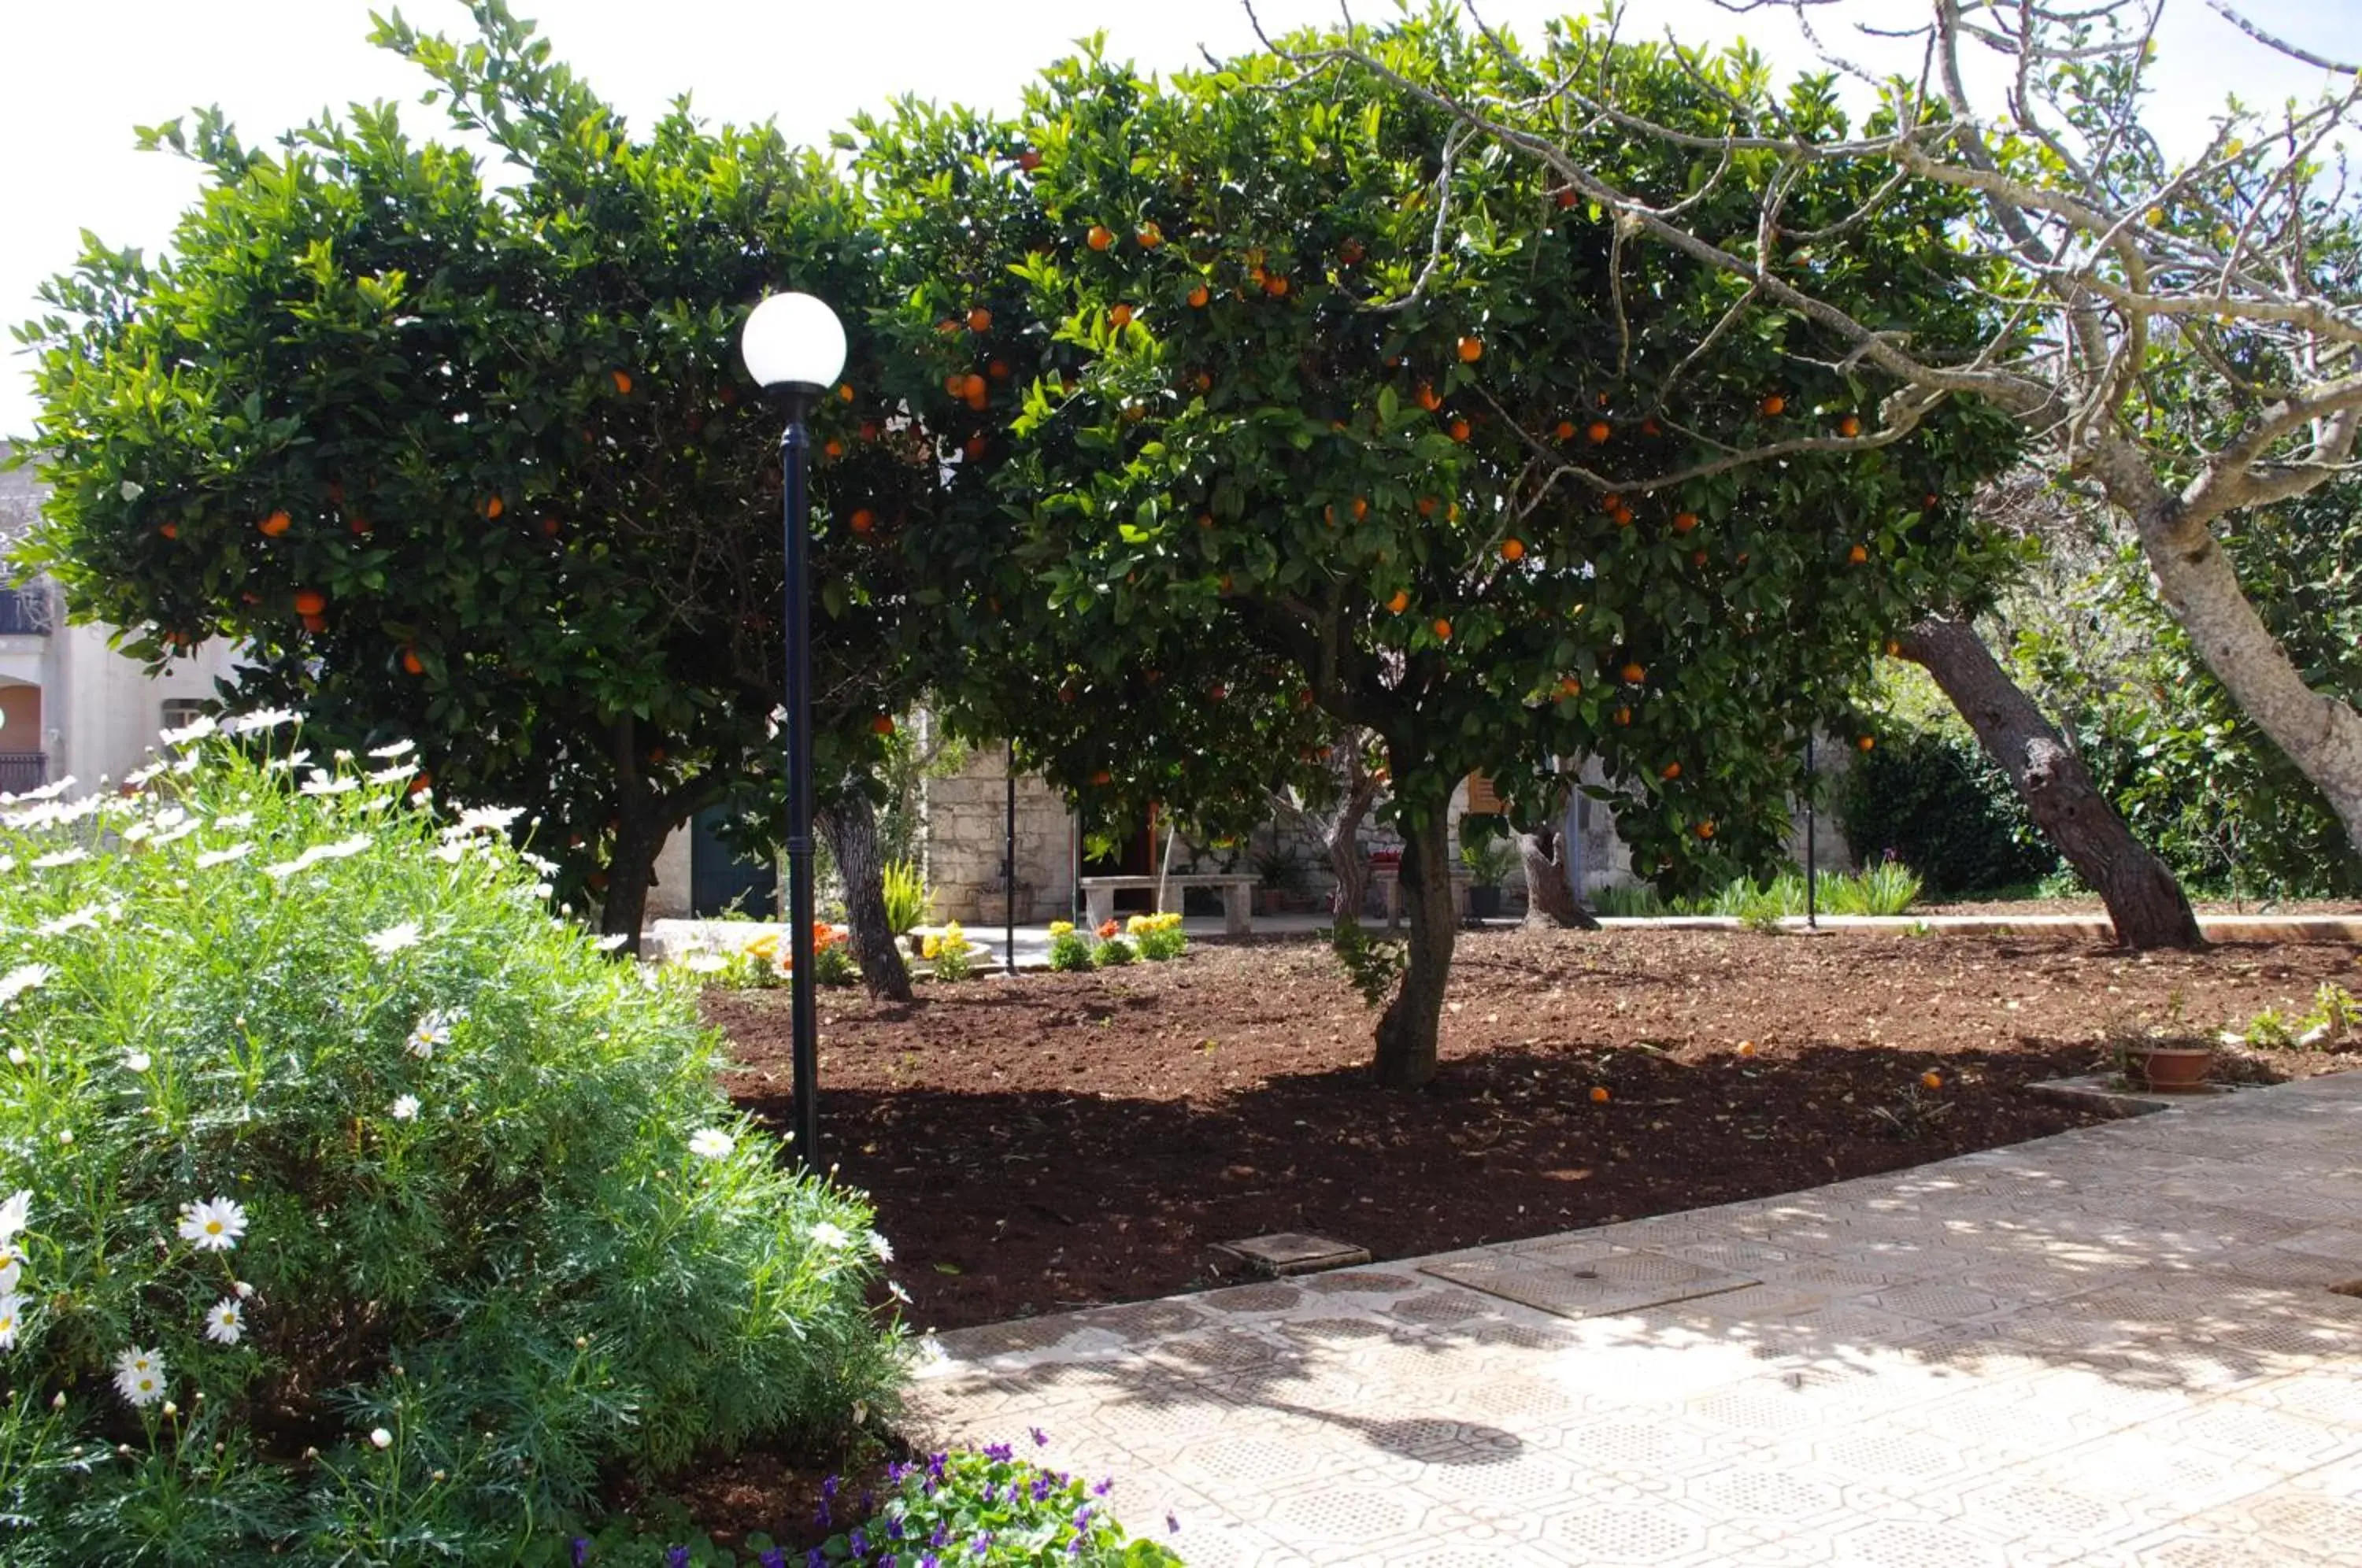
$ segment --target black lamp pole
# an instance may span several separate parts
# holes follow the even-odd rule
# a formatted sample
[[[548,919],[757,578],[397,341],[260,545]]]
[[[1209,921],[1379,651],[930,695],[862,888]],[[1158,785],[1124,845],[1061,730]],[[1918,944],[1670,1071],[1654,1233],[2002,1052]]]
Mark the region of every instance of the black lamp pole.
[[[806,496],[810,441],[804,420],[818,388],[791,384],[783,391],[789,419],[781,442],[784,473],[786,682],[790,953],[791,1046],[794,1151],[808,1171],[819,1172],[817,1096],[817,1032],[813,988],[812,768],[809,558],[810,512]]]

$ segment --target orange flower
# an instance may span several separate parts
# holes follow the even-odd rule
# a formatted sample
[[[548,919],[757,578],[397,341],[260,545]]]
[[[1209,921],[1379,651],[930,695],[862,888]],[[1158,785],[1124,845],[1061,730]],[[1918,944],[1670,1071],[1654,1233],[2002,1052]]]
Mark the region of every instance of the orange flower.
[[[1120,928],[1117,921],[1111,918],[1103,922],[1098,927],[1097,933],[1101,940],[1111,939],[1118,935]]]

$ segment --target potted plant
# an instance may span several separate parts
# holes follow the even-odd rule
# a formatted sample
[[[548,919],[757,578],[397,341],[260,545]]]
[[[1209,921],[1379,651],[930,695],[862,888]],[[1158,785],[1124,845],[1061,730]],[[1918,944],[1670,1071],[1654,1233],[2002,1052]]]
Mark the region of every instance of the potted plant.
[[[1459,856],[1471,874],[1472,880],[1468,895],[1470,918],[1481,920],[1499,917],[1502,905],[1502,884],[1513,860],[1508,845],[1496,838],[1487,837],[1472,839],[1463,835]]]
[[[1290,850],[1275,845],[1271,848],[1254,853],[1253,864],[1260,880],[1255,892],[1256,913],[1268,915],[1285,912],[1306,884],[1306,867],[1301,858]]]
[[[2214,1039],[2180,1026],[2180,997],[2177,991],[2169,1000],[2168,1023],[2125,1026],[2115,1032],[2114,1044],[2120,1073],[2129,1087],[2160,1092],[2197,1092],[2206,1088],[2214,1066],[2217,1047]]]

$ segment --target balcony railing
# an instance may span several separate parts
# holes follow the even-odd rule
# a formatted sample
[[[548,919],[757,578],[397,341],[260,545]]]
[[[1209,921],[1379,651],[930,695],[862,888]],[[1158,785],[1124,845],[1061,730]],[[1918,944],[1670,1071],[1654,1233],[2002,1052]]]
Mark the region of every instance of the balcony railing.
[[[19,794],[42,787],[46,782],[46,755],[41,753],[0,753],[0,794]]]
[[[32,588],[0,588],[0,635],[42,635],[50,632],[47,595],[42,590]]]

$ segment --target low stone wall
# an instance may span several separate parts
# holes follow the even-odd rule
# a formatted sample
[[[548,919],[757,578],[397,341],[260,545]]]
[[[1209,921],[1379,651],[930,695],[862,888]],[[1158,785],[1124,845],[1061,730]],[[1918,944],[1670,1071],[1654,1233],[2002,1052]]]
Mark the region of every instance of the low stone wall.
[[[966,768],[951,778],[929,779],[924,787],[925,835],[924,867],[935,898],[936,919],[972,925],[1003,919],[1006,902],[1002,881],[1006,810],[1006,750],[998,745],[972,747]],[[1021,773],[1016,783],[1017,919],[1027,922],[1066,918],[1072,904],[1074,819],[1062,797],[1038,777]]]

